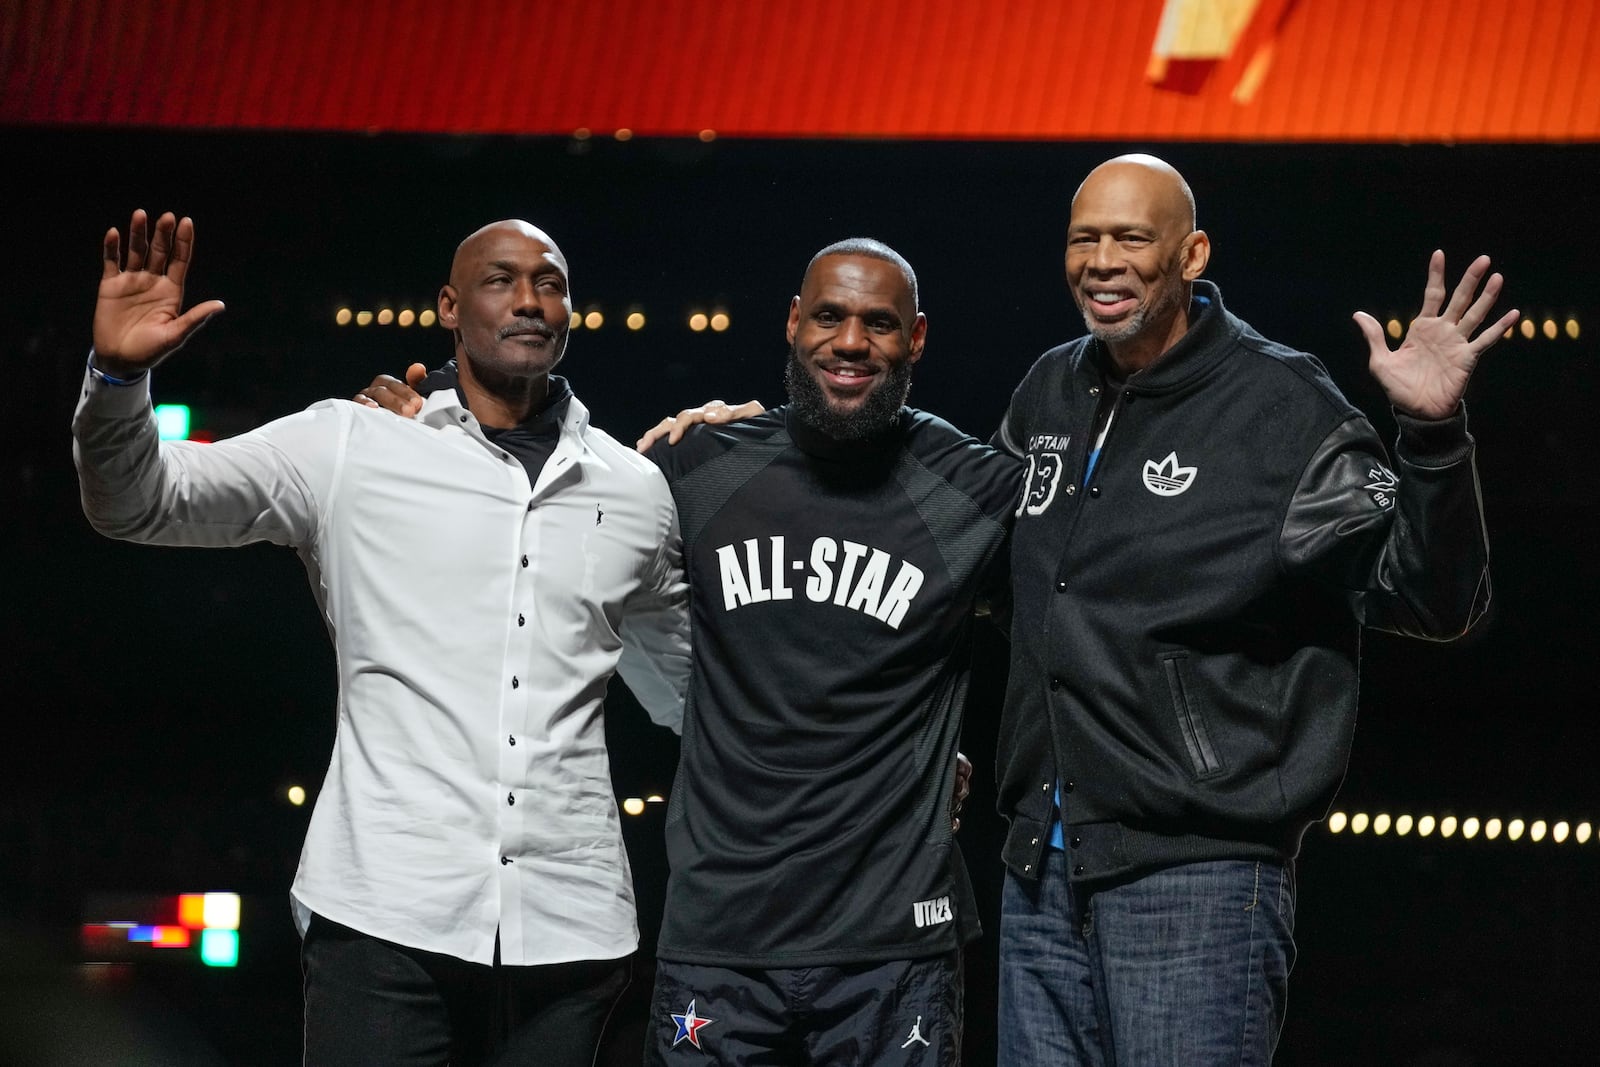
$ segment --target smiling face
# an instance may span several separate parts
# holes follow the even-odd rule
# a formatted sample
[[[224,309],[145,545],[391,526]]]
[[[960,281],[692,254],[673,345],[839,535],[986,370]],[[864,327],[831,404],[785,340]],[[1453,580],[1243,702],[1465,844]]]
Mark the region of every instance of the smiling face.
[[[516,220],[492,223],[467,238],[457,250],[448,284],[440,292],[438,304],[440,323],[455,332],[457,359],[475,379],[491,387],[546,377],[565,353],[571,310],[566,260],[556,245],[541,229]]]
[[[787,330],[792,355],[786,377],[791,400],[804,418],[838,439],[860,439],[886,427],[904,402],[910,383],[911,366],[921,358],[926,332],[926,318],[916,310],[910,283],[898,265],[863,254],[824,255],[813,263],[791,305]]]
[[[1126,373],[1142,368],[1161,354],[1187,332],[1191,283],[1202,274],[1209,257],[1209,238],[1193,226],[1193,204],[1181,175],[1157,159],[1136,156],[1114,159],[1091,172],[1074,198],[1067,242],[1066,272],[1070,290],[1090,332],[1108,346],[1115,361]]]

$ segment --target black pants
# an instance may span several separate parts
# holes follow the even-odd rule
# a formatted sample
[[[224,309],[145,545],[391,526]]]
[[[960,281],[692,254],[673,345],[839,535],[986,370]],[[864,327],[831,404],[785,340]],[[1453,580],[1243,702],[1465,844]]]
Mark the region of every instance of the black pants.
[[[302,946],[305,1008],[305,1067],[463,1067],[480,1064],[591,1067],[609,1016],[628,984],[631,959],[528,966],[483,965],[384,941],[314,915]]]

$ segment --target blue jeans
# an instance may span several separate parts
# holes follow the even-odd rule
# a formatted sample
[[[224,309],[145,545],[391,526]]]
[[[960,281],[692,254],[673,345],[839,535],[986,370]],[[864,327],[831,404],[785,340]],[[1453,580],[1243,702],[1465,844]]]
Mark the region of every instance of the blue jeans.
[[[1046,850],[1039,882],[1029,883],[1008,872],[1002,898],[999,1011],[1000,1067],[1040,1064],[1092,1067],[1263,1067],[1270,1063],[1284,1017],[1288,974],[1296,957],[1292,935],[1295,892],[1292,866],[1252,861],[1195,862],[1157,871],[1123,882],[1071,885],[1061,851]]]

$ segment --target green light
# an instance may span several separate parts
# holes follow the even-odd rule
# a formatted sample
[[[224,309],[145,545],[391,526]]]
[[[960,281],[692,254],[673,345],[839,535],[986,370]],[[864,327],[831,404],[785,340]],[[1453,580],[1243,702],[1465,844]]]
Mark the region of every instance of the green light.
[[[171,440],[187,440],[190,434],[191,414],[189,406],[180,404],[161,404],[155,406],[154,411],[157,422],[159,439],[164,441]]]
[[[238,957],[238,935],[236,931],[223,929],[206,929],[201,933],[200,953],[201,959],[209,967],[233,967],[237,965]]]

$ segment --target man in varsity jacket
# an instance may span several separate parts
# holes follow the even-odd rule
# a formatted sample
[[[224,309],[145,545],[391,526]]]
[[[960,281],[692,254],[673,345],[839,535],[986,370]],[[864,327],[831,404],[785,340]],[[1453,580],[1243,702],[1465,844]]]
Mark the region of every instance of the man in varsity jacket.
[[[1092,171],[1073,200],[1066,258],[1068,281],[1091,335],[1045,353],[1018,388],[996,441],[1027,463],[1027,486],[1014,531],[1012,658],[999,750],[1001,807],[1009,817],[1001,942],[1001,1064],[1267,1064],[1277,1041],[1293,957],[1294,859],[1306,827],[1324,815],[1345,771],[1356,713],[1359,630],[1362,624],[1437,640],[1460,636],[1488,604],[1487,546],[1462,394],[1477,358],[1518,318],[1512,311],[1480,332],[1502,284],[1480,257],[1446,301],[1442,252],[1433,254],[1424,304],[1399,350],[1391,353],[1371,317],[1357,315],[1372,350],[1371,368],[1393,404],[1401,430],[1393,468],[1369,422],[1339,393],[1315,358],[1269,341],[1225,309],[1216,286],[1200,280],[1210,252],[1186,182],[1159,159],[1119,157]]]

